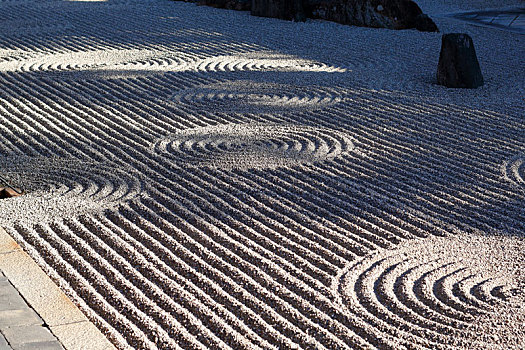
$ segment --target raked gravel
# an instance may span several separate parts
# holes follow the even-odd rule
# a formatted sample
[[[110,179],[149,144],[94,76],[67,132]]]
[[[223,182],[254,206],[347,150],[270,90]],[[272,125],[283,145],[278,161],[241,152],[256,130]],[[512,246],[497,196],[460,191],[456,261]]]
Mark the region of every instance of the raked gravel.
[[[458,11],[520,6],[521,0],[419,0],[422,9],[435,19],[441,33],[360,28],[313,20],[296,23],[165,0],[109,0],[105,1],[9,0],[0,2],[0,173],[27,194],[0,201],[0,226],[4,227],[119,349],[254,349],[259,348],[378,349],[524,349],[524,312],[525,152],[525,37],[520,34],[471,25],[445,16]],[[435,82],[442,33],[465,32],[473,38],[486,85],[474,90],[446,89]]]

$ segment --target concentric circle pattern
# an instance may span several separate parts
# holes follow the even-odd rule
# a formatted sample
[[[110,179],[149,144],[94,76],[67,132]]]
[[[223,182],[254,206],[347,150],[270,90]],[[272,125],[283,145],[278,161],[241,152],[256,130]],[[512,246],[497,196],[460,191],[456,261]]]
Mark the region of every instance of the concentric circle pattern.
[[[467,28],[477,40],[476,52],[482,63],[486,84],[480,89],[450,89],[434,84],[440,34],[355,27],[315,20],[302,23],[265,18],[178,1],[156,0],[0,0],[0,174],[28,192],[23,196],[0,200],[0,224],[120,350],[216,349],[221,350],[289,349],[342,350],[369,349],[523,349],[523,262],[525,222],[523,156],[509,159],[525,152],[523,35],[475,27]],[[433,7],[439,13],[498,0],[417,0],[423,9]],[[464,31],[464,24],[440,16],[441,31]],[[447,238],[451,233],[495,235],[482,238]]]
[[[505,163],[504,172],[506,177],[511,181],[520,186],[525,186],[525,155],[519,155],[514,157],[509,161]]]
[[[137,70],[154,71],[179,71],[192,69],[190,65],[191,60],[180,57],[174,53],[168,55],[163,52],[134,49],[114,49],[110,50],[96,50],[79,52],[63,53],[51,53],[39,54],[17,60],[0,61],[0,71],[23,72],[90,70],[121,71],[133,71]],[[12,56],[15,52],[9,52]]]
[[[223,111],[243,113],[266,113],[304,109],[315,110],[335,104],[342,100],[342,96],[339,92],[327,88],[300,86],[271,83],[258,83],[242,80],[225,83],[214,84],[185,90],[170,97],[172,101],[208,111]]]
[[[316,72],[345,72],[347,68],[341,67],[337,67],[316,61],[299,58],[292,56],[273,53],[259,53],[255,54],[248,54],[225,56],[217,56],[205,59],[197,63],[195,70],[207,72],[224,72],[247,71],[261,71]]]
[[[50,218],[68,215],[76,215],[111,208],[118,204],[137,197],[143,191],[143,181],[132,170],[90,162],[84,162],[77,160],[54,158],[40,158],[18,157],[16,158],[0,158],[0,167],[3,176],[9,180],[10,184],[22,189],[26,193],[22,196],[0,202],[0,210],[1,214],[0,225],[21,220],[25,222],[32,222],[33,217],[37,218],[46,217]]]
[[[38,54],[26,59],[9,62],[0,62],[0,71],[9,72],[62,71],[95,69],[99,70],[146,71],[191,71],[214,72],[253,71],[324,72],[343,72],[347,69],[331,66],[315,61],[295,58],[291,56],[279,55],[272,53],[267,53],[256,56],[247,54],[227,56],[218,56],[202,59],[196,55],[192,55],[166,51],[127,49],[113,49],[109,50],[99,50],[65,53],[50,53]]]
[[[328,129],[294,125],[264,124],[235,124],[198,128],[186,130],[159,141],[154,147],[156,152],[170,157],[180,165],[187,166],[206,166],[227,169],[272,168],[333,159],[337,156],[351,151],[354,147],[350,137],[344,133]]]
[[[192,70],[191,59],[186,59],[182,56],[170,55],[164,55],[160,54],[158,57],[148,58],[140,60],[136,60],[116,65],[113,68],[117,70],[130,71],[177,71]]]
[[[376,337],[399,341],[400,346],[409,344],[411,348],[423,348],[522,349],[525,345],[525,330],[522,326],[525,319],[525,274],[520,266],[525,258],[525,254],[520,247],[521,238],[499,237],[485,237],[473,235],[443,238],[433,238],[404,243],[397,249],[373,255],[349,266],[338,280],[337,288],[340,295],[340,301],[350,312],[358,314],[376,329]]]

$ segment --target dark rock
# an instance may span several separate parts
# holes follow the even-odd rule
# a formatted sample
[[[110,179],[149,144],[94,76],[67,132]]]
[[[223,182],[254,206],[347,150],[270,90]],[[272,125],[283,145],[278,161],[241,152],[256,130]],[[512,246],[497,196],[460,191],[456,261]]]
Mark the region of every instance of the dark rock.
[[[399,29],[406,29],[415,28],[421,31],[439,31],[434,22],[426,15],[422,11],[414,1],[410,0],[307,0],[306,10],[308,15],[314,18],[318,18],[345,24],[360,26],[380,28]]]
[[[435,32],[439,30],[432,19],[425,15],[413,0],[197,0],[200,4],[220,8],[239,10],[250,10],[252,15],[298,21],[305,21],[307,17],[322,19],[339,23],[359,26],[395,29],[409,29],[414,28],[421,31]]]
[[[302,21],[306,20],[306,15],[304,9],[304,0],[251,0],[251,14],[255,16],[278,18],[288,20]]]
[[[437,32],[439,31],[436,25],[428,15],[422,13],[415,18],[414,28],[420,31],[425,32]]]
[[[9,187],[0,187],[0,199],[3,199],[15,197],[20,195],[20,193]]]
[[[251,0],[203,0],[198,2],[199,4],[218,8],[222,8],[235,10],[242,11],[249,11],[251,7]]]
[[[446,34],[442,36],[442,44],[437,72],[437,80],[438,84],[453,88],[476,88],[483,85],[483,78],[475,50],[473,42],[470,36],[466,34],[453,33],[451,34]]]

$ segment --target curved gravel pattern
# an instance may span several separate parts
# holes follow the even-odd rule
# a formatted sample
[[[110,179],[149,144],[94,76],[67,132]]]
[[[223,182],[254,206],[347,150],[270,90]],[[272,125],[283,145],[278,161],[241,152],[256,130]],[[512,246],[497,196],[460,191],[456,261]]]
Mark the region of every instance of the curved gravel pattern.
[[[509,180],[513,182],[519,186],[525,186],[525,155],[519,155],[514,157],[509,161],[505,163],[504,173]]]
[[[309,86],[298,86],[290,84],[258,83],[247,80],[240,80],[231,82],[207,85],[201,87],[190,89],[174,94],[170,99],[176,103],[186,104],[190,107],[213,111],[218,110],[237,113],[263,113],[282,112],[288,110],[296,111],[302,109],[320,109],[341,102],[343,97],[338,90]]]
[[[525,36],[466,24],[446,17],[434,16],[442,32],[466,32],[473,38],[486,84],[477,90],[447,89],[434,83],[442,34],[352,27],[320,21],[296,23],[165,0],[79,1],[28,0],[0,2],[0,23],[20,23],[20,31],[4,28],[0,37],[0,173],[30,189],[27,195],[0,201],[0,223],[120,349],[318,349],[523,348],[523,261],[525,221],[523,178],[525,87]],[[493,0],[420,0],[421,8],[431,15],[498,5]],[[519,1],[503,0],[502,5],[516,6]]]
[[[21,196],[0,201],[0,209],[2,213],[0,220],[0,225],[12,225],[18,222],[35,223],[44,220],[50,220],[70,215],[82,215],[114,208],[120,204],[135,198],[143,192],[144,182],[132,170],[93,162],[70,159],[35,157],[5,157],[0,159],[0,167],[3,177],[8,181],[10,185],[20,189],[25,193]]]
[[[325,160],[332,160],[339,155],[350,152],[354,147],[350,137],[334,130],[282,124],[234,124],[222,126],[188,129],[161,140],[156,143],[154,148],[156,152],[169,156],[181,166],[207,166],[225,169],[245,169],[256,168],[261,169],[291,166],[306,163],[312,163]]]
[[[285,71],[308,72],[326,72],[330,73],[337,72],[345,72],[346,68],[332,66],[310,60],[303,59],[289,55],[285,55],[272,53],[259,52],[255,54],[250,54],[227,56],[219,56],[206,59],[196,65],[197,71],[214,72],[258,71]]]
[[[398,248],[376,254],[352,264],[346,268],[339,279],[336,287],[341,296],[340,301],[348,311],[361,317],[378,330],[377,334],[388,339],[397,339],[398,345],[409,344],[411,348],[449,349],[454,348],[498,349],[522,349],[525,332],[522,326],[525,315],[525,285],[521,266],[525,253],[522,248],[523,238],[507,237],[498,239],[474,235],[459,235],[454,237],[417,240],[401,244]]]
[[[166,55],[162,52],[157,52],[150,50],[142,50],[132,49],[118,50],[109,50],[102,50],[61,53],[50,53],[42,54],[24,59],[12,60],[0,63],[0,71],[25,72],[54,71],[85,70],[119,70],[123,71],[130,70],[142,70],[146,69],[153,70],[187,70],[190,63],[177,56],[171,57],[162,57],[158,58],[159,55]]]
[[[314,61],[297,59],[296,57],[270,54],[220,56],[207,59],[200,59],[196,56],[179,53],[167,54],[161,51],[128,49],[124,50],[107,49],[94,51],[65,53],[49,53],[26,58],[20,57],[16,60],[9,60],[9,55],[1,56],[4,62],[0,61],[0,71],[23,72],[83,70],[108,71],[116,70],[121,71],[193,71],[214,72],[259,71],[292,71],[300,72],[304,71],[319,72],[345,72],[345,68],[334,67]],[[0,49],[0,54],[4,53]]]

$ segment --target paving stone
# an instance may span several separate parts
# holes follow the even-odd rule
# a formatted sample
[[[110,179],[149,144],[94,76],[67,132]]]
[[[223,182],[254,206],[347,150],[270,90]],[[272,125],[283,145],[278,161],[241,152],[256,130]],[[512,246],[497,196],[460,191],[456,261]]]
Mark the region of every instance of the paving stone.
[[[28,308],[26,301],[21,297],[19,293],[10,282],[6,280],[2,282],[0,279],[0,311],[8,310],[12,310],[23,309]]]
[[[115,348],[103,335],[49,278],[0,226],[0,333],[7,329],[14,328],[18,325],[38,325],[41,329],[50,330],[52,338],[42,341],[19,343],[16,348],[0,341],[0,350],[61,350],[65,348],[71,350],[110,350]],[[12,310],[1,310],[3,301],[8,300],[15,300],[20,301],[17,296],[21,297],[22,301],[27,301],[31,306],[26,303],[20,309]],[[49,328],[40,327],[44,322],[42,317]]]
[[[0,333],[0,350],[3,345],[4,347],[8,346],[8,345],[7,341],[3,335],[3,334]]]
[[[3,330],[3,334],[11,346],[15,349],[21,348],[29,345],[30,344],[41,344],[45,345],[48,343],[57,342],[56,337],[50,332],[48,328],[36,325],[31,325],[27,326],[23,326],[11,327]]]
[[[61,344],[57,341],[50,341],[48,342],[28,343],[17,347],[13,347],[13,350],[64,350],[64,349]]]
[[[52,326],[79,322],[87,320],[86,316],[80,311],[54,283],[34,262],[25,252],[21,250],[2,255],[0,259],[0,269],[8,276],[10,281],[29,304],[46,322],[47,325]],[[2,248],[2,238],[6,233],[0,229],[0,251]],[[6,245],[10,244],[6,237],[5,239]]]
[[[3,330],[9,327],[31,325],[41,325],[44,323],[37,314],[31,309],[20,309],[18,310],[10,310],[0,311],[0,329]]]
[[[29,309],[27,305],[23,299],[21,297],[17,298],[13,298],[0,296],[0,311],[5,311],[18,310]]]

